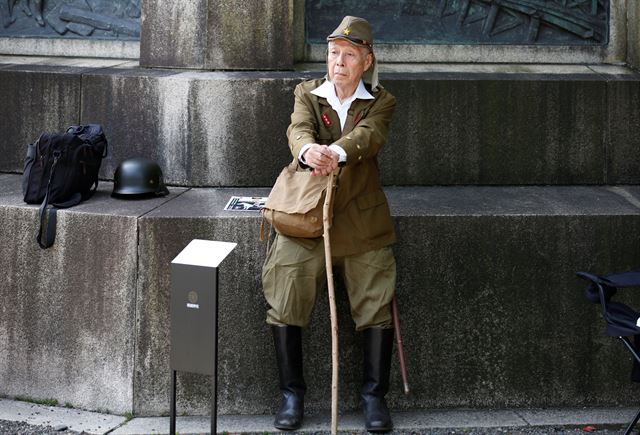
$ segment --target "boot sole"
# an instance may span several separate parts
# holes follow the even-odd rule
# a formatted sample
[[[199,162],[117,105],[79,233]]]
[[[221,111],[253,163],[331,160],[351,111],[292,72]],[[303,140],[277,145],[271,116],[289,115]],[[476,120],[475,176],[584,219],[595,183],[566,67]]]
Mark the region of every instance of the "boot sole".
[[[275,428],[279,430],[288,431],[296,430],[300,428],[301,426],[301,424],[297,425],[291,426],[278,425],[274,425]]]
[[[389,432],[393,430],[393,426],[388,426],[390,427],[385,427],[381,428],[377,427],[378,428],[373,428],[365,427],[365,430],[372,433],[384,433]]]

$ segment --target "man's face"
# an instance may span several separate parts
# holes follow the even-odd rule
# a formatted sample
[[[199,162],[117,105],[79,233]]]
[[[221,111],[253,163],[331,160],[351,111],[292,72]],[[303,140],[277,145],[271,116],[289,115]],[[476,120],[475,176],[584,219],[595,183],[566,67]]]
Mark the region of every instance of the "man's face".
[[[337,39],[329,42],[328,49],[328,66],[329,78],[336,86],[349,88],[353,87],[355,89],[363,74],[372,65],[372,55],[367,49],[356,46],[345,40]]]

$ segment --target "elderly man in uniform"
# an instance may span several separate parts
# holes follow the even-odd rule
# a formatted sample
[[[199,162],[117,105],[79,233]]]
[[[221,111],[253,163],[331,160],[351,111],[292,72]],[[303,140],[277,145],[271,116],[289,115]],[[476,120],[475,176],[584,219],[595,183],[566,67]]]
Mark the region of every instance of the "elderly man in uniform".
[[[357,331],[362,331],[364,355],[364,376],[361,394],[366,429],[375,433],[392,430],[392,422],[384,397],[389,387],[389,374],[393,342],[393,326],[390,305],[395,290],[396,264],[390,245],[395,242],[395,233],[386,198],[381,188],[378,171],[377,156],[386,139],[395,106],[395,98],[379,85],[371,31],[368,21],[348,15],[328,38],[327,64],[329,73],[323,79],[306,81],[296,86],[294,110],[287,133],[291,152],[298,161],[300,170],[308,170],[310,176],[326,176],[340,166],[335,200],[331,239],[333,263],[341,272],[347,289],[351,312]],[[266,299],[270,306],[266,321],[272,328],[277,357],[282,404],[275,418],[275,427],[284,430],[298,429],[302,423],[305,389],[302,362],[301,328],[308,325],[318,292],[323,286],[326,274],[322,239],[300,239],[277,234],[263,268],[263,286]]]

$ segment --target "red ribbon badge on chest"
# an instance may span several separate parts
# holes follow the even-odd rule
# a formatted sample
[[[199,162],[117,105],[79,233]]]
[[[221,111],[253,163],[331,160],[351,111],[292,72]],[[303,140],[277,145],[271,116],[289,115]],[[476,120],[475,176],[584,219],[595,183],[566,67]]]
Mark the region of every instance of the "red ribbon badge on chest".
[[[324,112],[321,117],[327,129],[328,128],[331,126],[331,121],[328,116],[326,112]]]
[[[364,114],[363,112],[360,112],[357,116],[354,121],[354,126],[361,120]]]

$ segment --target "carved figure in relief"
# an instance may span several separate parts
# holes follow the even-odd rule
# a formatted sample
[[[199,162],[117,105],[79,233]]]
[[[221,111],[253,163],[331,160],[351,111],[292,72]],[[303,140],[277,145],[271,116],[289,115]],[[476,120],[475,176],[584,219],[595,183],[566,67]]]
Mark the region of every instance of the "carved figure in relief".
[[[43,11],[43,6],[44,0],[24,0],[22,3],[22,8],[27,16],[34,16],[36,22],[42,27],[46,26],[42,15]],[[4,17],[3,23],[5,28],[16,22],[16,18],[13,13],[15,6],[22,0],[4,0],[0,5],[0,15]]]

